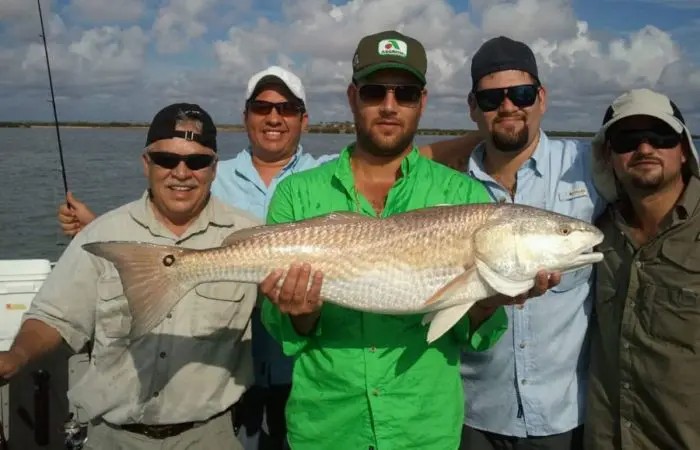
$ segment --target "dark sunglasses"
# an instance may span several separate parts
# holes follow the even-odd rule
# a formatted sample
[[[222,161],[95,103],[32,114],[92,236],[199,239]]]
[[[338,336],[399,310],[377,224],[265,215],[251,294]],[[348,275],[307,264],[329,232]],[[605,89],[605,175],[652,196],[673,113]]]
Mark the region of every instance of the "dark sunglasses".
[[[400,104],[414,106],[420,101],[423,91],[423,87],[419,85],[395,85],[373,84],[366,84],[359,87],[358,91],[360,99],[366,103],[378,103],[383,101],[386,95],[389,90],[393,91],[396,101]]]
[[[667,130],[622,130],[611,134],[608,138],[612,151],[618,154],[628,153],[637,150],[642,142],[646,142],[651,146],[657,149],[665,149],[674,148],[680,144],[682,135],[675,133],[672,129]]]
[[[480,109],[485,112],[493,111],[499,108],[506,97],[518,108],[522,108],[532,106],[537,98],[539,85],[531,84],[523,85],[511,86],[504,88],[487,89],[472,92]]]
[[[267,115],[271,113],[274,108],[280,116],[295,116],[306,111],[303,105],[297,102],[290,101],[280,102],[276,103],[262,100],[251,100],[247,102],[247,107],[250,112],[260,115]]]
[[[174,169],[179,165],[181,161],[191,170],[200,170],[205,168],[211,166],[215,159],[215,155],[203,154],[197,154],[181,155],[169,152],[150,151],[146,153],[150,161],[159,166],[168,169]]]

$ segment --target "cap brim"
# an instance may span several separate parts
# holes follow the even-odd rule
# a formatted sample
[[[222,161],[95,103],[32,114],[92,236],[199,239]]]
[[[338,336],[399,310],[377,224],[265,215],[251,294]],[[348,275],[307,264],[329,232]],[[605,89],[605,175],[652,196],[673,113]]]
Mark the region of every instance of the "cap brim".
[[[386,62],[372,65],[354,73],[354,79],[361,79],[366,77],[377,71],[385,69],[397,69],[404,70],[409,72],[417,78],[420,82],[424,84],[426,83],[425,76],[419,71],[412,67],[408,65],[394,62]]]
[[[646,116],[658,119],[669,125],[675,132],[680,134],[684,131],[685,127],[681,121],[671,114],[660,112],[629,111],[629,112],[620,114],[607,122],[603,125],[602,130],[603,134],[613,125],[623,119],[634,116]]]
[[[281,78],[273,74],[269,74],[262,77],[255,83],[254,87],[251,91],[246,100],[249,100],[262,91],[264,87],[273,85],[281,86],[288,91],[291,96],[303,103],[303,99],[299,98],[289,85]]]

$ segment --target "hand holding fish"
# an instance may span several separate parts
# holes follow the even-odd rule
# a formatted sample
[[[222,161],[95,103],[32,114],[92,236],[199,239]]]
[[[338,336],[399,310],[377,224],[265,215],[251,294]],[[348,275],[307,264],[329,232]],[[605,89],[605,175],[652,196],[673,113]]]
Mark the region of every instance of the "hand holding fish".
[[[275,270],[260,283],[260,291],[270,299],[282,312],[290,315],[295,328],[302,335],[310,333],[315,326],[319,316],[322,303],[320,295],[323,277],[322,273],[317,271],[311,276],[311,268],[309,264],[291,264],[283,282],[281,282],[284,272],[280,270]]]
[[[512,297],[501,294],[487,298],[476,303],[478,305],[484,307],[490,307],[494,309],[499,306],[518,305],[522,305],[529,299],[543,295],[547,291],[557,285],[561,282],[561,272],[549,272],[542,270],[537,273],[534,285],[527,293]]]

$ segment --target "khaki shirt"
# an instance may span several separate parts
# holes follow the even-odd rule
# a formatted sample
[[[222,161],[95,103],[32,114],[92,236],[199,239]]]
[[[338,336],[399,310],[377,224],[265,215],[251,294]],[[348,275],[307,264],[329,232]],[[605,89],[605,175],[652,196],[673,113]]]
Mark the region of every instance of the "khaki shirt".
[[[85,251],[81,246],[87,242],[125,240],[138,241],[200,249],[217,246],[233,231],[259,224],[258,220],[244,212],[225,205],[212,197],[198,218],[180,238],[156,220],[145,193],[141,199],[111,211],[96,219],[73,239],[36,295],[25,319],[38,319],[55,328],[76,352],[91,340],[93,344],[90,363],[86,373],[68,393],[69,399],[84,409],[90,419],[99,417],[113,424],[139,423],[162,424],[204,420],[224,410],[236,402],[252,381],[250,314],[256,300],[257,285],[228,282],[204,283],[190,291],[161,323],[147,335],[134,341],[129,341],[130,313],[118,274],[112,264]]]
[[[611,208],[601,218],[598,224],[606,236],[600,247],[605,259],[597,266],[596,312],[592,334],[591,372],[586,425],[586,448],[590,450],[607,449],[643,450],[648,449],[700,449],[700,180],[693,177],[658,237],[636,249],[620,215]]]

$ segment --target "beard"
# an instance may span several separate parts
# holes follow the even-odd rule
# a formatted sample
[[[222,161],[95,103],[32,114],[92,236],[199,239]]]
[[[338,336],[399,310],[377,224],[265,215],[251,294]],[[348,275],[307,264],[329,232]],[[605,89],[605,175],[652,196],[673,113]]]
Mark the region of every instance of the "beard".
[[[666,179],[662,165],[654,166],[645,169],[637,167],[628,167],[627,172],[623,176],[619,177],[624,183],[629,185],[639,191],[655,191],[664,186],[669,180]]]
[[[372,155],[377,157],[388,158],[394,157],[402,153],[410,146],[413,141],[417,125],[403,129],[399,134],[388,136],[383,135],[377,132],[372,132],[371,128],[365,126],[361,119],[357,117],[356,122],[356,138],[358,146]]]
[[[495,125],[491,135],[492,141],[496,149],[503,152],[511,153],[523,151],[529,141],[529,130],[525,122],[521,129],[514,129],[496,130]]]

